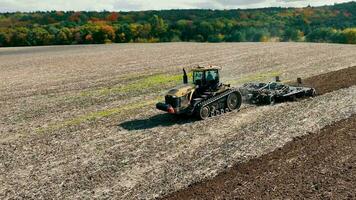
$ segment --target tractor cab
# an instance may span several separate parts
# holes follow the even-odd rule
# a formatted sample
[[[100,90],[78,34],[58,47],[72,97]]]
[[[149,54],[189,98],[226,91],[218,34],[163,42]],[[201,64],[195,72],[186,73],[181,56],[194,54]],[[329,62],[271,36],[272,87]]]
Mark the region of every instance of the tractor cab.
[[[211,89],[215,89],[219,86],[220,82],[219,77],[219,71],[221,68],[217,66],[200,67],[200,66],[193,69],[192,68],[193,76],[193,84],[197,86],[199,87],[197,88]]]

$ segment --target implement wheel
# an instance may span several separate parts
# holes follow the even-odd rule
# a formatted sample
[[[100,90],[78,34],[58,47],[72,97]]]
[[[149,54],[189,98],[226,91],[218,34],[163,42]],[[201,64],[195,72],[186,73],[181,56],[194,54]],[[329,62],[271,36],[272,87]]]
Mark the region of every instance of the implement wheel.
[[[275,103],[275,97],[273,96],[267,96],[266,99],[266,103],[269,105],[274,105]]]
[[[238,109],[240,108],[242,99],[241,98],[241,94],[239,92],[236,92],[229,94],[227,98],[227,108],[232,111],[233,110]]]

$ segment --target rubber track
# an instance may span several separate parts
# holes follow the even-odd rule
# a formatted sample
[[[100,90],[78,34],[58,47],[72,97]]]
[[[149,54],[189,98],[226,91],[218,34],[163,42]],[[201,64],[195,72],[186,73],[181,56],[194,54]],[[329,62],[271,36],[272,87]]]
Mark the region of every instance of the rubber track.
[[[234,89],[229,89],[229,90],[222,93],[210,99],[208,99],[204,101],[199,103],[196,107],[197,108],[205,106],[214,102],[234,92],[238,92],[240,93],[239,89],[237,88],[232,88]]]

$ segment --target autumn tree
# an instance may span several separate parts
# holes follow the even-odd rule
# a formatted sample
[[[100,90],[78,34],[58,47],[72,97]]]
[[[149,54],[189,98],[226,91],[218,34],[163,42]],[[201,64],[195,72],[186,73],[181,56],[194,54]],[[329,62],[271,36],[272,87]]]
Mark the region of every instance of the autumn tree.
[[[59,44],[71,44],[73,40],[73,35],[69,28],[64,27],[63,29],[62,27],[56,35],[55,38],[56,43]]]
[[[351,28],[347,29],[346,28],[343,32],[342,30],[342,36],[343,34],[346,39],[346,43],[351,44],[356,44],[356,28]]]
[[[118,20],[119,16],[120,15],[116,12],[111,12],[111,13],[107,15],[106,20],[112,22],[114,22]]]
[[[29,32],[29,36],[28,40],[31,45],[47,45],[51,44],[52,40],[54,39],[53,35],[49,35],[51,34],[45,29],[40,27],[35,27]]]
[[[18,27],[16,28],[11,30],[11,42],[16,46],[26,46],[30,45],[30,43],[28,39],[29,33],[29,29],[25,27]]]

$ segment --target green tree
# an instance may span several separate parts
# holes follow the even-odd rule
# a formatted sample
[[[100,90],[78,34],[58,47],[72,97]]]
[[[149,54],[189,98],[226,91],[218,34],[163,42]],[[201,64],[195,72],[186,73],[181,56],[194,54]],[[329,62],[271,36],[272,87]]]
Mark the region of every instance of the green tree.
[[[64,27],[63,29],[62,27],[56,35],[55,38],[56,44],[71,44],[73,41],[73,36],[71,31],[70,30],[70,29]]]
[[[288,30],[287,28],[282,36],[282,41],[301,41],[304,35],[301,31],[296,29],[290,28],[288,28]]]
[[[126,23],[126,24],[121,25],[117,27],[115,34],[116,34],[116,42],[121,42],[119,43],[125,42],[129,42],[133,40],[133,36],[131,32],[131,30],[129,24]]]
[[[39,27],[34,27],[29,33],[29,43],[32,45],[47,45],[52,44],[52,40],[54,39],[54,36],[49,33],[46,29]]]
[[[244,42],[246,41],[246,37],[245,32],[238,31],[234,31],[233,34],[229,35],[226,40],[226,41],[231,42]]]
[[[252,27],[254,28],[248,28],[241,30],[244,32],[246,39],[246,41],[255,42],[265,41],[267,37],[268,38],[270,36],[268,31],[265,29],[260,29],[256,28]]]
[[[307,41],[312,42],[335,42],[344,43],[346,42],[344,37],[341,33],[341,32],[335,29],[329,28],[317,28],[309,33],[306,37]]]
[[[210,23],[206,21],[201,21],[203,22],[200,22],[197,28],[197,32],[200,33],[198,34],[204,38],[199,38],[203,41],[207,41],[209,35],[213,34],[214,30],[214,27]]]
[[[25,27],[18,27],[14,29],[12,29],[12,36],[11,41],[14,46],[26,46],[30,45],[30,42],[28,41],[29,29],[28,29]]]
[[[0,47],[8,46],[9,44],[9,38],[8,34],[4,31],[0,30]]]
[[[211,42],[220,42],[224,41],[224,35],[220,34],[215,34],[217,35],[211,35],[208,37],[208,41]]]
[[[165,36],[165,32],[166,34],[168,26],[165,22],[162,17],[155,15],[149,20],[152,28],[152,34],[154,37],[161,38],[163,39]]]
[[[194,38],[195,34],[195,28],[193,24],[193,21],[189,20],[182,19],[182,20],[177,21],[176,26],[177,28],[180,32],[180,38],[184,41],[189,41]]]

